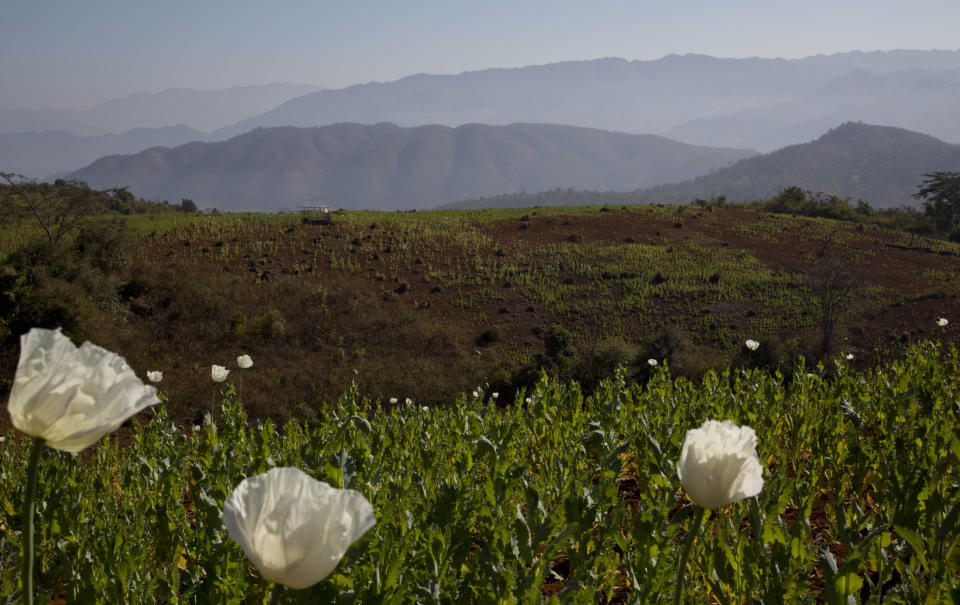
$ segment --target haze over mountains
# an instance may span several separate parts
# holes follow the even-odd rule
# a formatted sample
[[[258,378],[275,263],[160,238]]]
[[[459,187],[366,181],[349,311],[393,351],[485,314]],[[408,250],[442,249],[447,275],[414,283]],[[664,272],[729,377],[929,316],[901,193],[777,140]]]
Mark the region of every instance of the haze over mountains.
[[[543,190],[554,186],[625,190],[689,179],[753,154],[749,151],[692,146],[652,135],[634,135],[577,127],[539,124],[513,124],[508,126],[466,125],[455,128],[437,125],[406,128],[386,123],[371,126],[343,123],[319,128],[261,128],[220,143],[192,143],[172,149],[153,148],[132,156],[108,156],[68,176],[98,187],[126,186],[138,196],[175,201],[191,197],[198,205],[231,210],[280,210],[321,201],[333,207],[383,209],[428,208],[451,200],[510,192]]]
[[[210,135],[181,124],[176,126],[133,129],[121,134],[105,134],[80,137],[65,130],[53,130],[36,132],[0,134],[0,170],[33,177],[58,177],[65,172],[90,163],[103,156],[137,152],[154,146],[177,146],[189,141],[201,141]]]
[[[662,133],[668,137],[704,145],[720,144],[769,150],[808,140],[812,133],[819,133],[847,121],[858,121],[895,126],[935,135],[945,141],[960,142],[960,70],[930,71],[913,70],[882,74],[861,70],[856,70],[830,81],[814,90],[797,94],[796,98],[766,107],[757,107],[714,118],[696,119]]]
[[[332,205],[367,207],[423,207],[472,197],[564,187],[627,190],[692,179],[757,151],[765,152],[810,141],[850,120],[926,133],[949,143],[960,143],[960,51],[908,51],[900,50],[819,55],[800,59],[723,59],[700,55],[670,55],[652,62],[610,58],[444,75],[418,74],[390,82],[362,84],[336,90],[294,85],[275,85],[206,92],[175,90],[125,97],[79,112],[0,110],[0,169],[41,179],[71,173],[103,186],[129,185],[136,195],[166,199],[190,198],[224,208],[274,208],[332,195]],[[639,153],[632,159],[613,134],[555,129],[551,145],[518,151],[531,141],[463,136],[480,131],[478,124],[546,127],[547,122],[635,134],[652,134],[724,152],[705,162],[670,152],[660,158]],[[832,193],[855,191],[823,163],[825,175],[776,173],[769,178]],[[274,128],[337,125],[340,133],[353,121],[351,135],[318,135],[320,143],[307,141],[312,135]],[[906,204],[899,184],[867,200],[876,205]],[[910,145],[903,137],[867,138],[892,156],[906,154],[891,143]],[[742,195],[765,195],[771,185],[755,173],[752,188],[737,189]],[[184,157],[201,158],[210,174],[190,176]],[[145,151],[131,159],[109,158],[77,171],[100,157]],[[225,144],[177,149],[183,143],[217,141]],[[355,140],[360,124],[377,124]],[[471,128],[442,131],[439,126],[458,127],[467,123]],[[389,137],[386,122],[397,124]],[[940,168],[912,166],[925,172]]]
[[[550,64],[513,69],[492,69],[452,75],[414,75],[391,82],[363,84],[336,90],[325,90],[295,98],[270,111],[216,132],[216,136],[232,136],[259,126],[315,126],[341,121],[368,123],[386,121],[405,126],[435,123],[453,126],[473,122],[492,124],[523,122],[566,124],[626,132],[659,134],[692,143],[771,150],[786,144],[808,141],[846,120],[859,120],[923,131],[953,142],[960,142],[958,71],[960,67],[960,51],[855,52],[798,59],[725,59],[699,55],[671,55],[655,61],[631,61],[613,58]]]
[[[208,132],[234,123],[251,115],[266,111],[293,97],[320,90],[320,86],[293,84],[269,84],[210,91],[170,88],[157,93],[139,93],[101,103],[87,110],[66,110],[0,109],[0,134],[53,130],[64,130],[78,136],[124,133],[132,129],[186,125],[197,130]]]

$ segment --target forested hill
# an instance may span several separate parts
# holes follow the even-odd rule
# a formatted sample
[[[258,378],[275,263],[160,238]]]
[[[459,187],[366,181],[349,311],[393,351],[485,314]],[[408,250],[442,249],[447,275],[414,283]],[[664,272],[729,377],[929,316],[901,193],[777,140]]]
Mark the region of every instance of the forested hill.
[[[544,124],[514,124],[506,126],[468,125],[452,128],[438,125],[406,128],[386,123],[371,126],[343,123],[317,128],[284,127],[260,129],[217,143],[192,143],[174,148],[153,148],[134,155],[105,157],[70,175],[95,187],[128,187],[133,194],[150,199],[192,199],[200,206],[231,210],[252,209],[267,211],[287,209],[319,200],[334,208],[404,209],[427,208],[452,200],[557,187],[629,190],[693,178],[754,154],[746,150],[694,146],[651,135],[633,135],[594,129]]]
[[[686,182],[637,189],[627,193],[556,190],[530,194],[508,195],[460,201],[447,206],[457,208],[500,207],[523,207],[537,205],[571,205],[589,203],[684,203],[699,199],[708,200],[722,195],[732,201],[748,201],[770,198],[786,187],[795,186],[807,191],[824,193],[854,200],[862,199],[879,208],[918,206],[919,202],[911,197],[928,172],[960,170],[960,145],[953,145],[927,135],[898,128],[848,122],[829,131],[815,141],[786,147],[772,153],[754,156]]]

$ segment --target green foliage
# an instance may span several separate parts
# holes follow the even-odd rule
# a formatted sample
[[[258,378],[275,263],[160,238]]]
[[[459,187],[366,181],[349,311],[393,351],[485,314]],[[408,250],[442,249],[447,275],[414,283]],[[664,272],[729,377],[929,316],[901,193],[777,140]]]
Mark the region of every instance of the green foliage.
[[[355,388],[315,409],[312,425],[251,423],[232,390],[224,394],[215,421],[208,415],[201,426],[181,428],[171,423],[162,405],[148,424],[134,423],[124,447],[109,436],[82,457],[45,450],[38,497],[37,584],[43,593],[79,603],[156,601],[173,602],[262,602],[278,589],[262,579],[222,527],[221,506],[239,480],[278,466],[294,466],[331,485],[359,490],[372,502],[378,524],[351,548],[332,576],[298,596],[280,589],[281,602],[501,602],[660,602],[672,598],[682,537],[692,521],[675,470],[686,431],[709,419],[729,419],[756,429],[765,482],[761,495],[711,513],[691,547],[681,602],[950,602],[960,587],[956,571],[960,565],[960,411],[954,403],[960,388],[960,356],[956,350],[923,343],[883,369],[852,373],[842,361],[797,370],[793,381],[752,369],[707,374],[700,383],[673,378],[665,367],[656,370],[645,387],[629,386],[621,373],[586,397],[577,384],[562,384],[543,375],[525,395],[530,401],[495,409],[487,391],[459,398],[446,407],[422,410],[419,403],[386,407],[361,398]],[[0,445],[0,594],[17,595],[21,503],[28,445],[11,431]]]
[[[551,357],[556,357],[568,350],[572,346],[573,340],[573,334],[558,324],[553,324],[544,337],[544,343],[547,355]]]
[[[269,341],[285,336],[287,329],[287,323],[285,317],[279,310],[272,309],[267,312],[259,316],[255,320],[255,332],[264,339]]]
[[[934,221],[939,229],[944,232],[951,232],[960,225],[960,172],[934,172],[923,176],[927,177],[914,195],[915,199],[922,199],[925,214]]]

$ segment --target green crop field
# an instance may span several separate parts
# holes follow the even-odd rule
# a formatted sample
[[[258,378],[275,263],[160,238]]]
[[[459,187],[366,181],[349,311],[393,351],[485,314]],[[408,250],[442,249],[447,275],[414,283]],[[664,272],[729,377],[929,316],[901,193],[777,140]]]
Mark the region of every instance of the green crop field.
[[[200,215],[139,201],[138,214],[87,216],[55,238],[21,214],[0,222],[0,397],[8,397],[23,335],[34,327],[59,328],[77,343],[87,339],[123,356],[136,375],[162,371],[162,401],[78,456],[45,447],[32,467],[30,442],[0,418],[0,592],[10,603],[21,600],[28,467],[39,468],[34,572],[36,595],[59,602],[645,603],[670,600],[687,603],[947,603],[960,601],[960,516],[957,342],[960,311],[960,245],[871,224],[774,214],[755,208],[627,206],[471,211]],[[223,524],[225,503],[240,482],[278,467],[294,467],[337,488],[355,489],[371,504],[376,524],[354,543],[329,577],[300,592],[264,579]],[[763,486],[705,514],[679,478],[685,437],[711,419],[754,429]]]
[[[790,381],[757,369],[710,373],[695,383],[659,367],[644,386],[630,385],[621,373],[586,396],[578,385],[543,377],[528,391],[496,407],[489,389],[459,396],[447,406],[423,409],[418,401],[387,407],[366,399],[354,389],[318,406],[312,422],[254,422],[245,415],[242,397],[226,386],[215,411],[195,427],[172,424],[165,402],[132,426],[122,445],[111,436],[78,456],[46,449],[42,459],[37,510],[37,585],[43,594],[79,603],[162,602],[316,602],[421,603],[658,602],[679,596],[684,603],[951,603],[960,600],[960,402],[960,356],[955,348],[920,343],[893,362],[871,370],[853,371],[844,358],[797,369]],[[287,590],[261,578],[226,532],[220,515],[224,500],[240,480],[276,466],[294,466],[331,485],[359,490],[373,505],[377,525],[352,547],[331,577],[304,591]],[[759,495],[710,512],[700,532],[690,532],[693,511],[678,480],[676,466],[685,433],[708,419],[728,420],[755,428],[764,484]],[[0,447],[0,592],[17,600],[22,501],[29,443],[11,430]],[[689,545],[689,557],[680,574],[678,557]]]

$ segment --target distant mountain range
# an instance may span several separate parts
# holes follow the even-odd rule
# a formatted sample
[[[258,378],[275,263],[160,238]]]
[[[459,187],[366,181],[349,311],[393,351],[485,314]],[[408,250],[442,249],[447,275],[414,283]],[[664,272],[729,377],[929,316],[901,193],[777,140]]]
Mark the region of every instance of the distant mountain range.
[[[63,130],[78,136],[124,133],[132,129],[155,128],[184,125],[200,131],[209,132],[271,109],[294,97],[321,90],[320,86],[291,84],[270,84],[255,86],[247,86],[211,91],[172,88],[156,93],[140,93],[104,102],[86,110],[58,110],[0,109],[0,134]]]
[[[654,133],[692,143],[770,151],[787,144],[808,141],[845,120],[862,120],[928,132],[952,142],[960,142],[960,120],[956,118],[960,104],[960,51],[876,51],[813,56],[801,59],[725,59],[699,55],[671,55],[655,61],[631,61],[613,58],[558,63],[512,69],[493,69],[450,75],[418,74],[390,82],[363,84],[335,90],[324,90],[294,98],[271,110],[213,133],[218,138],[233,136],[257,127],[288,126],[310,127],[344,121],[370,124],[386,120],[406,127],[433,123],[454,126],[466,123],[502,124],[524,122],[565,124],[635,133]]]
[[[143,128],[130,130],[122,134],[109,134],[81,137],[63,130],[0,134],[0,170],[16,173],[38,180],[57,177],[80,166],[84,166],[103,156],[124,153],[135,153],[154,146],[177,146],[187,142],[204,140],[209,135],[182,125],[159,128]]]
[[[651,135],[634,135],[586,128],[540,124],[514,124],[506,126],[468,125],[452,128],[438,125],[407,128],[385,123],[368,126],[344,123],[314,128],[261,128],[220,143],[192,143],[173,148],[153,148],[134,155],[105,157],[67,176],[88,182],[93,188],[126,186],[137,196],[175,201],[190,197],[200,206],[232,210],[278,210],[321,201],[332,207],[382,209],[428,208],[452,200],[509,192],[534,191],[555,187],[629,190],[689,179],[753,155],[752,151],[694,146]]]
[[[136,152],[156,144],[174,146],[193,141],[223,141],[259,127],[313,127],[348,122],[367,124],[390,122],[406,127],[436,124],[454,127],[465,124],[555,123],[631,133],[652,133],[695,145],[768,151],[811,140],[845,121],[860,121],[924,132],[953,143],[960,143],[960,51],[921,51],[899,50],[818,55],[801,59],[727,59],[698,55],[670,55],[654,61],[630,61],[614,58],[565,62],[512,69],[490,69],[451,75],[417,74],[390,82],[361,84],[337,90],[286,84],[235,88],[221,91],[169,90],[108,101],[86,111],[0,110],[0,133],[19,133],[20,138],[0,138],[0,170],[16,171],[38,179],[77,169],[90,162],[93,151],[104,155]],[[64,132],[52,137],[48,130],[62,130],[79,137],[125,133],[123,137],[64,142]],[[205,135],[183,129],[128,135],[131,129],[165,129],[183,124]]]
[[[793,99],[770,106],[750,108],[718,117],[697,119],[665,131],[665,136],[698,144],[709,145],[720,144],[768,150],[808,140],[812,133],[818,133],[846,121],[859,121],[900,127],[921,132],[933,133],[943,140],[960,143],[960,69],[933,72],[916,70],[879,74],[859,69],[830,81],[814,90],[799,94]]]
[[[897,128],[846,122],[809,143],[789,146],[772,153],[754,156],[686,182],[624,192],[545,191],[527,194],[504,195],[483,199],[464,200],[444,206],[448,208],[520,207],[526,206],[602,203],[686,203],[699,199],[709,200],[722,195],[733,201],[767,200],[786,187],[797,186],[806,191],[865,201],[878,208],[917,207],[920,203],[912,197],[928,172],[960,170],[960,145],[949,144],[930,136]]]

